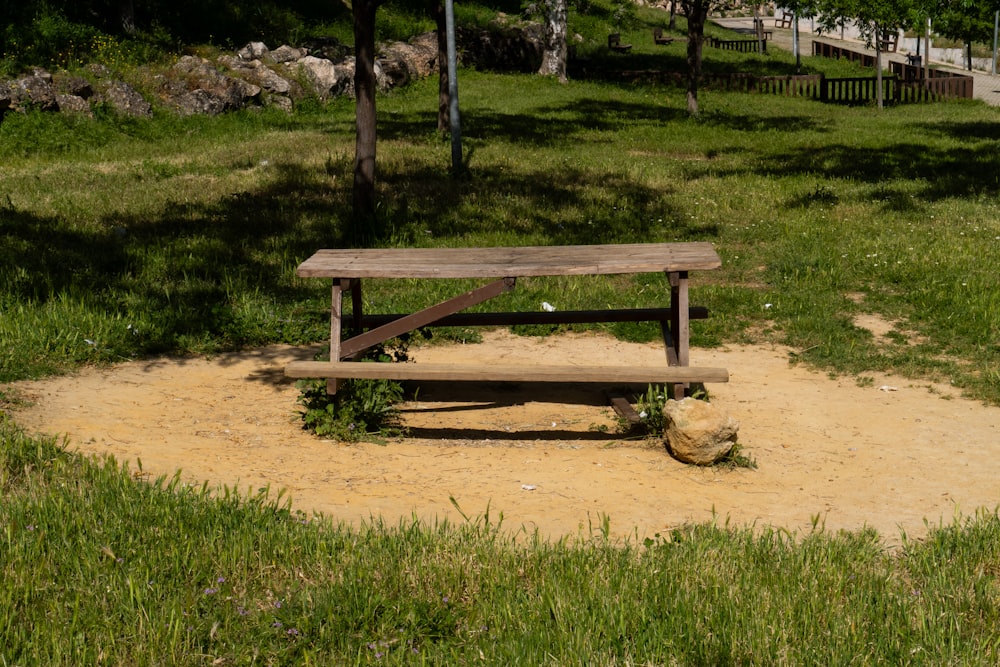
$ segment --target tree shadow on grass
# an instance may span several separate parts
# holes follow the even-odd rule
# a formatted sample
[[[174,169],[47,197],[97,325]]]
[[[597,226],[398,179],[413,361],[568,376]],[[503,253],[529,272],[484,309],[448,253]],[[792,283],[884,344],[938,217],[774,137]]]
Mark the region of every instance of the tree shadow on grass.
[[[329,333],[329,287],[322,281],[301,281],[294,277],[295,267],[320,248],[358,246],[350,231],[349,183],[294,163],[274,165],[279,175],[267,185],[209,202],[172,201],[153,214],[110,214],[94,226],[80,228],[65,220],[48,218],[8,206],[2,210],[0,302],[21,304],[31,310],[68,295],[94,318],[116,318],[141,325],[142,335],[103,341],[111,358],[229,348],[279,341],[294,343],[324,339]],[[441,168],[404,164],[386,172],[380,182],[385,230],[376,230],[366,239],[383,246],[425,244],[428,236],[441,245],[462,245],[470,235],[494,233],[505,224],[497,214],[515,221],[507,236],[512,243],[579,244],[649,241],[665,237],[710,239],[718,230],[688,221],[664,202],[664,191],[637,184],[622,176],[595,175],[576,169],[511,174],[500,168],[478,169],[474,179],[457,181]],[[478,207],[476,201],[509,197],[510,207]],[[562,215],[567,210],[592,212],[591,217]]]
[[[995,196],[1000,193],[1000,183],[996,176],[1000,171],[1000,155],[995,146],[985,144],[974,147],[936,148],[928,145],[899,142],[877,150],[863,149],[841,142],[760,155],[751,169],[720,169],[713,165],[710,174],[716,177],[738,177],[745,174],[781,178],[800,176],[814,176],[827,182],[842,181],[868,184],[874,187],[864,197],[881,199],[895,210],[911,210],[911,205],[958,197]],[[916,182],[904,195],[898,192],[893,193],[886,183],[892,181]],[[801,205],[803,200],[795,199],[789,206]],[[699,177],[695,170],[691,177]]]

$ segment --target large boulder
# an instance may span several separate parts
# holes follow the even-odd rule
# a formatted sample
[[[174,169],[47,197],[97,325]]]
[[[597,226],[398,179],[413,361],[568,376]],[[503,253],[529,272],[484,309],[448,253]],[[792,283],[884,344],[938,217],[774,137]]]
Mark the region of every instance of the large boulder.
[[[110,81],[99,87],[93,99],[99,103],[105,103],[117,113],[125,116],[138,117],[152,117],[152,106],[129,84],[122,81]]]
[[[255,59],[247,61],[239,58],[227,55],[217,57],[216,63],[228,69],[235,75],[244,80],[249,82],[270,93],[285,95],[291,91],[291,83],[286,79],[278,75],[275,71],[268,67],[260,60]]]
[[[710,465],[727,455],[736,443],[739,426],[738,422],[724,412],[708,402],[688,397],[678,401],[668,401],[664,407],[665,423],[665,444],[672,455],[681,461],[698,465]]]
[[[37,72],[29,76],[23,77],[14,82],[13,91],[17,106],[22,109],[33,108],[45,111],[58,111],[58,104],[56,98],[56,91],[51,82],[51,77]]]
[[[321,99],[326,99],[334,96],[353,93],[354,59],[349,58],[335,65],[330,60],[309,55],[299,60],[295,63],[286,65],[293,73],[296,68],[304,74],[306,79],[312,87],[314,93]]]
[[[394,79],[403,79],[402,83],[425,78],[437,71],[437,38],[436,33],[430,32],[414,37],[408,42],[396,42],[384,47],[382,51],[382,60],[397,63],[396,67],[400,68],[405,74],[404,76],[390,75]]]
[[[308,55],[308,51],[303,48],[298,48],[287,45],[282,45],[264,55],[262,59],[266,62],[274,64],[292,62],[296,61]]]
[[[56,98],[58,109],[61,113],[89,116],[93,115],[88,101],[81,96],[63,93],[57,93]]]
[[[171,69],[172,86],[168,86],[170,103],[182,114],[203,113],[214,115],[225,111],[241,109],[251,102],[256,100],[261,92],[261,87],[235,77],[228,76],[204,59],[193,56],[183,56]]]

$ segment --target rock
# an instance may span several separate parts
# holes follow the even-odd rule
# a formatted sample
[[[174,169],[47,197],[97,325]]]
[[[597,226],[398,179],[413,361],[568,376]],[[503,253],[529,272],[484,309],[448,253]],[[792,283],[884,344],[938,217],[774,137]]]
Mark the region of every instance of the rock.
[[[50,82],[51,76],[32,75],[15,80],[13,91],[16,97],[16,105],[22,109],[29,107],[47,111],[55,111],[59,109],[56,99],[56,92]]]
[[[708,402],[688,397],[678,401],[668,401],[664,407],[664,415],[666,420],[665,443],[672,455],[680,461],[701,465],[710,465],[729,453],[736,442],[739,425],[737,421]]]
[[[199,88],[192,91],[188,91],[172,98],[171,103],[175,110],[182,116],[187,116],[203,114],[212,116],[222,114],[227,108],[224,100],[208,91]]]
[[[216,62],[229,70],[235,75],[248,82],[270,93],[288,94],[291,88],[290,82],[279,75],[259,60],[243,61],[232,56],[222,55],[217,58]]]
[[[336,65],[327,59],[313,56],[306,56],[298,61],[296,65],[303,72],[311,84],[316,95],[321,99],[343,94],[353,94],[354,59],[350,58]],[[376,62],[376,77],[378,77],[379,69]]]
[[[266,62],[276,64],[296,61],[308,55],[307,49],[301,48],[297,48],[286,45],[282,45],[266,54],[262,59]]]
[[[152,117],[152,107],[130,84],[120,81],[110,81],[104,88],[95,95],[96,102],[105,102],[119,114],[134,117]]]
[[[224,111],[241,109],[250,101],[258,97],[261,91],[261,87],[238,78],[228,76],[217,69],[206,60],[192,56],[184,56],[171,68],[176,80],[183,82],[183,86],[186,90],[173,98],[172,105],[183,114],[204,113],[215,115]],[[177,86],[170,86],[172,91]]]
[[[68,95],[76,96],[85,100],[93,96],[94,92],[91,84],[88,80],[78,76],[71,76],[63,74],[54,79],[54,84],[59,92]]]
[[[173,67],[163,73],[141,68],[136,76],[165,108],[184,114],[216,114],[264,104],[290,110],[293,104],[313,95],[323,100],[338,96],[354,97],[355,60],[352,49],[333,37],[316,38],[298,47],[283,45],[272,51],[262,42],[250,42],[232,55],[219,56],[214,63],[193,55],[181,57]],[[0,116],[9,111],[35,110],[92,113],[86,106],[104,105],[120,115],[152,117],[152,106],[140,93],[106,66],[92,63],[83,67],[83,77],[61,72],[53,75],[38,67],[19,79],[0,81]],[[462,63],[479,68],[536,71],[541,57],[541,25],[506,20],[487,29],[472,28],[459,31]],[[429,31],[404,43],[380,44],[374,67],[377,89],[383,92],[438,72],[437,34]]]
[[[399,42],[391,44],[383,49],[383,61],[395,61],[406,76],[388,75],[393,79],[405,79],[404,83],[429,76],[437,70],[437,42],[436,33],[430,32],[413,38],[407,43]]]
[[[258,60],[264,57],[269,51],[268,47],[261,41],[249,43],[237,52],[237,57],[244,61]]]
[[[56,100],[59,112],[79,115],[92,116],[91,108],[87,100],[80,96],[62,93],[56,93]]]

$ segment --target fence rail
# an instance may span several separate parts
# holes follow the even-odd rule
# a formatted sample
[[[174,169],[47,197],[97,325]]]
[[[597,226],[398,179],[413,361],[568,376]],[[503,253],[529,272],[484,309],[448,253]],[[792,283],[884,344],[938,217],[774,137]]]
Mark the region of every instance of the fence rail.
[[[974,79],[970,76],[934,69],[929,70],[903,62],[889,61],[889,68],[894,76],[882,78],[891,82],[884,90],[884,100],[893,103],[925,102],[959,98],[973,99]],[[840,101],[854,103],[874,99],[875,84],[856,84],[847,83],[843,84],[831,84],[831,88],[827,90],[828,101]],[[875,67],[875,57],[867,53],[863,53],[833,44],[817,40],[813,42],[813,55],[852,60],[871,67]]]
[[[724,50],[730,50],[745,53],[752,53],[757,52],[759,48],[766,52],[767,48],[767,38],[757,39],[746,39],[726,40],[710,37],[709,41],[712,47]]]

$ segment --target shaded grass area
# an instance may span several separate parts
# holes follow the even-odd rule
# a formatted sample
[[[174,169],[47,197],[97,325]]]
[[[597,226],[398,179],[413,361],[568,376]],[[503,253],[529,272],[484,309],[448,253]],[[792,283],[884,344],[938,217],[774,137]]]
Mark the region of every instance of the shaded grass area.
[[[291,116],[275,112],[242,113],[213,119],[71,120],[39,114],[8,115],[0,126],[0,154],[5,162],[0,202],[0,380],[12,380],[153,353],[197,353],[276,341],[303,343],[325,337],[328,302],[325,285],[295,278],[294,267],[318,248],[357,245],[436,246],[713,241],[723,258],[723,270],[693,276],[693,299],[713,313],[694,327],[694,345],[778,340],[802,351],[798,359],[839,372],[893,371],[915,378],[952,382],[979,399],[1000,401],[1000,297],[992,269],[1000,259],[996,111],[976,103],[917,105],[886,110],[834,108],[805,100],[705,91],[701,118],[687,118],[682,89],[657,83],[576,81],[564,86],[533,76],[462,72],[463,148],[468,177],[455,180],[448,175],[449,147],[436,133],[436,81],[424,81],[379,100],[379,226],[352,235],[349,210],[354,119],[349,101],[303,107]],[[534,310],[545,300],[563,309],[662,305],[667,286],[659,275],[604,280],[571,278],[525,280],[489,308]],[[382,281],[366,285],[366,307],[372,312],[403,312],[473,286],[464,282]],[[876,313],[896,326],[889,342],[852,323],[858,312]],[[604,325],[603,329],[634,341],[658,336],[652,325]]]
[[[681,527],[641,543],[610,544],[606,516],[576,538],[550,543],[507,529],[499,516],[470,517],[465,523],[370,525],[352,529],[294,511],[266,490],[209,489],[184,485],[177,478],[140,481],[141,472],[66,453],[57,441],[29,438],[4,420],[0,425],[1,526],[0,659],[8,664],[451,664],[484,661],[489,664],[749,664],[764,660],[787,664],[905,663],[930,664],[995,664],[1000,650],[996,639],[1000,519],[994,511],[931,530],[925,542],[904,541],[899,551],[886,551],[873,531],[833,534],[821,530],[794,536],[775,529],[737,529],[721,524]]]

